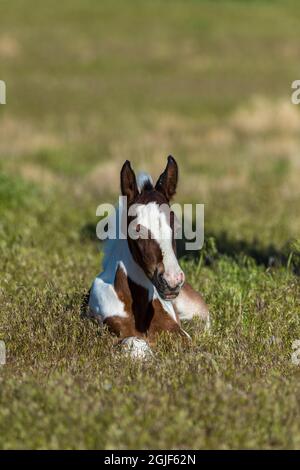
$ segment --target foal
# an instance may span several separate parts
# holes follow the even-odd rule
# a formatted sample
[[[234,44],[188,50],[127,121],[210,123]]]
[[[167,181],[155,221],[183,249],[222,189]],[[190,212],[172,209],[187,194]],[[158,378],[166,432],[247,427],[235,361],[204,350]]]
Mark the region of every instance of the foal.
[[[180,320],[187,320],[197,315],[209,324],[209,311],[202,298],[185,280],[184,274],[177,261],[174,233],[174,215],[171,211],[168,218],[164,208],[169,208],[169,203],[176,190],[178,175],[177,162],[169,155],[166,167],[154,187],[150,176],[145,175],[137,182],[129,161],[124,162],[121,172],[121,194],[127,197],[127,237],[123,238],[118,235],[116,240],[106,241],[103,268],[103,272],[96,277],[91,288],[89,300],[89,313],[99,321],[107,325],[111,332],[119,336],[122,342],[134,357],[143,356],[151,351],[149,346],[154,340],[157,333],[167,331],[185,336],[189,336],[181,327]],[[132,237],[128,234],[131,221],[134,221],[136,236]],[[129,214],[135,203],[135,217]],[[120,206],[119,211],[125,211]]]

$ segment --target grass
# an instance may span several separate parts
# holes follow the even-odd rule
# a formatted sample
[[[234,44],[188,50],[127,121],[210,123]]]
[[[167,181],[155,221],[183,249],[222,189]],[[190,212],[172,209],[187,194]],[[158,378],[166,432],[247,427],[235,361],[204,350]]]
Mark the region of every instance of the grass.
[[[300,273],[299,109],[290,103],[291,83],[297,78],[299,50],[297,31],[300,9],[297,1],[178,1],[170,2],[73,0],[58,3],[2,2],[0,43],[1,79],[7,82],[7,104],[0,108],[0,339],[7,343],[7,364],[0,367],[0,448],[106,448],[300,448],[300,367],[291,362],[293,340],[300,339]],[[180,258],[188,280],[201,291],[210,307],[213,323],[210,335],[195,321],[184,326],[193,338],[189,347],[166,335],[159,338],[154,360],[144,364],[134,363],[113,348],[111,336],[80,316],[81,302],[101,264],[101,245],[95,240],[96,208],[100,202],[114,202],[118,191],[120,165],[127,159],[158,176],[170,152],[178,159],[181,173],[177,202],[205,202],[205,245],[202,252]]]

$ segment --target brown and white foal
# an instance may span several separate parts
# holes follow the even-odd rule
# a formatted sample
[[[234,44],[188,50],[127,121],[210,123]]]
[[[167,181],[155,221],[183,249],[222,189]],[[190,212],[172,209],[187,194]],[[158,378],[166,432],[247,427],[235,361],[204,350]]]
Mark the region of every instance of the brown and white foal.
[[[136,236],[132,237],[128,234],[126,238],[118,236],[116,240],[108,240],[105,245],[103,272],[96,277],[91,288],[89,300],[89,313],[108,326],[110,330],[120,338],[133,357],[143,357],[151,351],[149,346],[155,339],[157,333],[167,331],[185,336],[189,336],[181,327],[180,320],[190,319],[194,316],[200,316],[209,326],[209,315],[207,307],[201,296],[186,282],[184,274],[177,261],[174,233],[174,215],[171,211],[168,215],[165,209],[176,191],[178,176],[177,162],[169,155],[167,165],[154,187],[150,176],[144,175],[137,181],[129,161],[124,162],[121,172],[121,194],[127,197],[127,234],[131,222],[134,221]],[[130,215],[132,207],[136,208],[134,216]],[[118,211],[125,211],[120,206]]]

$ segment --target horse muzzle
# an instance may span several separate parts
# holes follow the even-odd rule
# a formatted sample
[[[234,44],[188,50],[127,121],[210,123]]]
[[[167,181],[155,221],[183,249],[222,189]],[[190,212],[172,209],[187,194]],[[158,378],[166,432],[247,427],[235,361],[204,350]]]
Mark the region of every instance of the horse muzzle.
[[[152,278],[152,282],[156,288],[160,297],[164,300],[174,300],[178,295],[184,282],[184,275],[180,277],[180,282],[171,287],[170,284],[169,284],[162,274],[159,274],[156,270]]]

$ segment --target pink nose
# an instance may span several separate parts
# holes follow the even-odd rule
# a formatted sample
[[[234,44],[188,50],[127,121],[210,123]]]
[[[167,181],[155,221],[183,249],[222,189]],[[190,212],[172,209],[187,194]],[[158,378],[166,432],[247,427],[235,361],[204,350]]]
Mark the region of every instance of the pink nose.
[[[180,272],[173,273],[168,275],[166,272],[165,277],[165,279],[169,285],[170,287],[175,288],[183,284],[185,277],[183,271],[178,271]]]
[[[180,271],[176,277],[177,283],[178,284],[183,284],[185,278],[184,273],[183,271]]]

